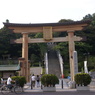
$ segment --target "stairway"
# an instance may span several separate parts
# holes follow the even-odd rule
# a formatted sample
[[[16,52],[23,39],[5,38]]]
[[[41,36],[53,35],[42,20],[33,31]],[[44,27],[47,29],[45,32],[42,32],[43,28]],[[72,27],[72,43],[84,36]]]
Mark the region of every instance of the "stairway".
[[[61,73],[59,60],[57,54],[57,52],[55,50],[51,49],[49,49],[48,54],[48,74],[55,74],[59,79],[60,77],[60,75]]]

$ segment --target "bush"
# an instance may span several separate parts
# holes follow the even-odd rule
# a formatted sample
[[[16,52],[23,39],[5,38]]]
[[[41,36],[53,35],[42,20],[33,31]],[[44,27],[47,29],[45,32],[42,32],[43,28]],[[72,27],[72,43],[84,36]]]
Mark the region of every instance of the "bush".
[[[26,82],[26,78],[23,76],[13,76],[12,79],[13,80],[17,83],[15,84],[19,84],[22,88]]]
[[[95,72],[95,69],[91,69],[93,70],[90,70],[90,72]]]
[[[75,75],[75,81],[78,86],[80,85],[83,86],[83,85],[86,86],[89,84],[90,84],[91,80],[91,78],[89,74],[85,73],[79,73]]]
[[[46,87],[51,87],[51,86],[55,87],[56,86],[54,85],[59,83],[59,80],[56,75],[52,74],[46,74],[42,76],[41,79],[41,83]]]

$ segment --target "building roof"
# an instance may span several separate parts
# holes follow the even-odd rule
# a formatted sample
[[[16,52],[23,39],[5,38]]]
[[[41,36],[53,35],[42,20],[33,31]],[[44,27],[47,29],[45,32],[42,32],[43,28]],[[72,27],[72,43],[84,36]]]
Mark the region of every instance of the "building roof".
[[[0,71],[16,71],[20,70],[20,64],[16,65],[0,65]]]
[[[35,27],[48,26],[61,26],[70,25],[74,25],[78,24],[76,25],[81,24],[87,23],[88,24],[92,21],[88,20],[86,21],[73,21],[61,23],[38,23],[34,24],[30,23],[29,24],[15,23],[2,23],[7,27],[11,27],[9,26],[14,27]]]

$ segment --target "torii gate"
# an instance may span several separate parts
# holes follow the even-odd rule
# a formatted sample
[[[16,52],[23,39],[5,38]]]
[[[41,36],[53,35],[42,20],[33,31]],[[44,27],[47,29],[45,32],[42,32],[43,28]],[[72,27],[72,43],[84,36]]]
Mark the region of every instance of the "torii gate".
[[[22,43],[22,58],[26,59],[23,61],[23,65],[21,71],[22,69],[22,75],[26,77],[27,81],[29,81],[30,73],[30,66],[28,62],[28,43],[39,43],[54,42],[64,42],[68,41],[69,43],[69,56],[70,66],[71,80],[74,81],[74,69],[73,69],[74,67],[73,60],[74,62],[73,57],[73,51],[75,51],[75,46],[74,41],[80,41],[85,40],[81,37],[76,37],[74,34],[75,31],[78,31],[84,29],[85,26],[89,25],[90,21],[77,21],[75,22],[56,23],[50,23],[34,24],[25,24],[9,23],[4,23],[4,25],[10,29],[12,29],[14,33],[20,33],[24,36],[22,38],[12,41],[15,43]],[[32,39],[28,37],[28,34],[31,33],[37,33],[39,32],[43,32],[43,38],[36,38],[34,39],[35,38]],[[68,34],[68,36],[64,37],[58,37],[54,38],[52,35],[53,32],[67,32]]]

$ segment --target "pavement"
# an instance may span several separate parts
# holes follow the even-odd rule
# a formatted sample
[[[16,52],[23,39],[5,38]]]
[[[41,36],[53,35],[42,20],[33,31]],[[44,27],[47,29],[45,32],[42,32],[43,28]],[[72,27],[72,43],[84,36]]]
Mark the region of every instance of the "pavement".
[[[63,82],[62,82],[62,80],[60,80],[59,84],[56,85],[56,92],[76,92],[77,90],[75,87],[72,88],[68,85],[68,81],[64,79],[63,79]],[[43,92],[43,89],[41,89],[41,86],[37,87],[35,83],[35,87],[33,89],[31,89],[31,83],[28,83],[24,86],[24,92]],[[95,87],[90,88],[90,91],[95,92]],[[63,84],[62,83],[63,83]]]
[[[69,83],[68,85],[68,80],[63,79],[63,82],[61,80],[60,80],[59,84],[56,85],[56,92],[43,92],[43,88],[42,90],[40,86],[38,88],[35,83],[35,86],[32,90],[31,88],[31,84],[29,83],[25,84],[24,88],[24,92],[17,95],[95,95],[95,81],[91,83],[92,86],[90,90],[86,90],[82,91],[84,90],[79,91],[78,92],[76,88],[70,88]],[[16,95],[18,94],[12,93],[8,94],[11,95]],[[2,95],[2,93],[0,93],[0,95]],[[63,83],[63,87],[62,84],[62,82]]]

